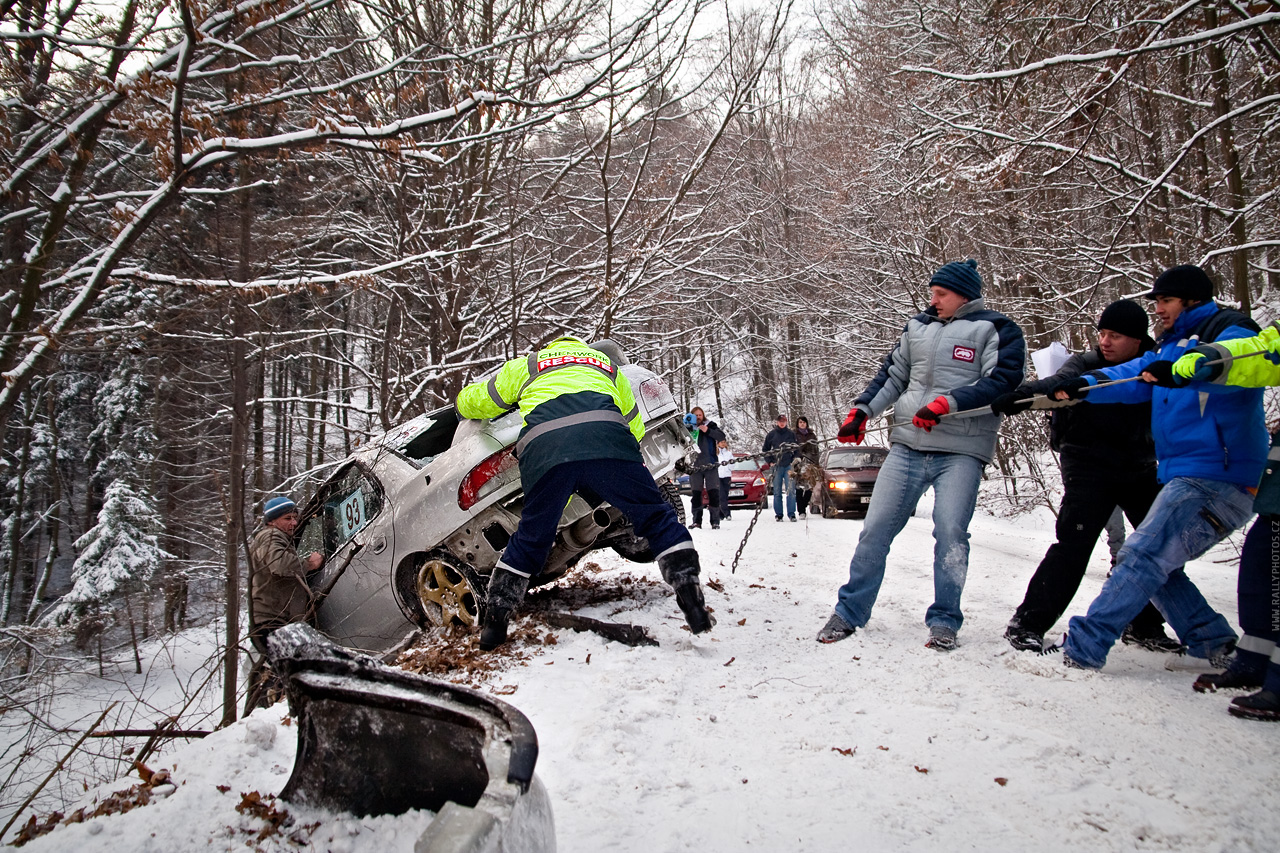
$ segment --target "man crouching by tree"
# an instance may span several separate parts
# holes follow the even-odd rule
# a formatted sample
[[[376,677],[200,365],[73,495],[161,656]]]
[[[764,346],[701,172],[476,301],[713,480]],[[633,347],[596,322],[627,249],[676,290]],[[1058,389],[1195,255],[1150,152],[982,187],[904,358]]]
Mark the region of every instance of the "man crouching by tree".
[[[988,408],[994,399],[1018,386],[1024,374],[1025,346],[1022,330],[1005,315],[986,309],[981,298],[982,280],[973,261],[947,263],[930,280],[930,308],[909,320],[897,343],[866,390],[859,396],[836,437],[840,442],[862,442],[868,421],[893,406],[892,448],[879,474],[845,585],[840,588],[834,612],[815,639],[823,643],[842,641],[868,622],[884,576],[887,555],[894,538],[902,531],[927,487],[934,489],[934,601],[924,617],[931,636],[925,646],[942,652],[954,649],[963,618],[960,603],[969,560],[969,525],[975,506],[983,466],[993,458],[1001,416],[990,413],[968,419],[943,421],[950,412]]]
[[[277,496],[265,501],[263,515],[263,527],[250,539],[249,552],[251,563],[250,590],[251,601],[250,640],[259,656],[251,669],[246,713],[257,707],[264,707],[271,703],[270,693],[281,685],[267,667],[267,636],[287,624],[305,620],[312,603],[312,594],[305,576],[321,568],[324,556],[313,551],[304,563],[298,556],[293,536],[299,522],[299,516],[295,502],[284,496]]]
[[[508,361],[492,378],[469,385],[458,394],[457,409],[462,418],[491,419],[519,407],[524,423],[515,448],[524,492],[524,505],[519,524],[490,577],[479,648],[488,651],[505,642],[509,617],[522,601],[531,579],[542,570],[552,547],[562,513],[570,497],[576,492],[591,503],[608,502],[632,522],[636,535],[648,539],[664,579],[673,587],[678,603],[693,634],[712,628],[699,579],[700,563],[691,538],[644,465],[639,443],[646,431],[628,379],[619,370],[621,357],[613,359],[575,337],[563,336],[534,353]]]

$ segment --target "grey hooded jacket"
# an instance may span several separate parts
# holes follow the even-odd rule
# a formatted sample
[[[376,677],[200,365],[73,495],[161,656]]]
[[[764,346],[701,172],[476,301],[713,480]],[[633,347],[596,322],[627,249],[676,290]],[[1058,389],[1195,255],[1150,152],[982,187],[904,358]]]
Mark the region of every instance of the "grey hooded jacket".
[[[993,458],[1001,416],[994,414],[940,421],[929,433],[911,424],[913,413],[939,396],[945,396],[952,413],[988,406],[997,396],[1015,389],[1023,379],[1026,349],[1021,329],[1005,315],[985,309],[981,297],[963,304],[949,321],[940,319],[932,307],[908,321],[896,346],[885,359],[876,377],[854,403],[873,418],[893,407],[890,441],[921,452],[961,453],[988,462]]]

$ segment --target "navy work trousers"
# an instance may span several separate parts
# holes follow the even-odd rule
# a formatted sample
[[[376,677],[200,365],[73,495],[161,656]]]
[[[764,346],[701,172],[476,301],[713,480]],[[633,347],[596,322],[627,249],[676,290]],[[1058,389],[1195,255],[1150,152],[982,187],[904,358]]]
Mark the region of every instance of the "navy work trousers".
[[[615,459],[567,461],[553,467],[532,486],[526,486],[524,507],[518,527],[505,549],[500,563],[519,573],[535,579],[544,566],[555,539],[559,521],[570,497],[576,492],[593,505],[605,501],[623,513],[631,522],[637,535],[648,540],[653,554],[659,555],[677,545],[691,541],[691,536],[680,522],[673,507],[666,501],[648,470],[639,462]]]

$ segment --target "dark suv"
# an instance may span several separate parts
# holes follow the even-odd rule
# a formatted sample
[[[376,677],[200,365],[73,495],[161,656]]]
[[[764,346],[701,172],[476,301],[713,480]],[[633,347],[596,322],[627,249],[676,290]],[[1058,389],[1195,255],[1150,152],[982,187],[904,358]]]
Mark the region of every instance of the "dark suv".
[[[833,517],[840,512],[846,512],[865,517],[876,479],[889,451],[878,447],[837,447],[828,451],[823,463],[826,494],[824,506],[824,517]]]

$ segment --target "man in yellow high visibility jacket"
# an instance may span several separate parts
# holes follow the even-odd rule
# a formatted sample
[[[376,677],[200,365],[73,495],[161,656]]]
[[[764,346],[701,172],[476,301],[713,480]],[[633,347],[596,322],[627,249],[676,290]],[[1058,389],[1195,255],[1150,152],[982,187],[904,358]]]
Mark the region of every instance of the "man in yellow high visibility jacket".
[[[493,418],[519,407],[525,422],[516,446],[525,498],[520,522],[490,578],[479,646],[488,651],[504,642],[510,613],[521,603],[530,581],[546,564],[566,502],[576,492],[592,503],[609,502],[632,522],[636,535],[647,539],[666,581],[674,588],[678,603],[693,633],[702,633],[712,626],[699,580],[700,566],[691,538],[645,468],[639,446],[645,430],[630,384],[613,358],[568,335],[527,356],[508,361],[491,379],[467,385],[457,396],[457,411],[465,419]]]

